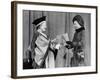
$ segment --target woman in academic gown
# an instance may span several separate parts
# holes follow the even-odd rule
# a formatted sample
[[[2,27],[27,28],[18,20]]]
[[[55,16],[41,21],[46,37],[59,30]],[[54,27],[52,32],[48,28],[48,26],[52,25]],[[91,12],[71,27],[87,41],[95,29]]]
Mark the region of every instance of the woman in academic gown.
[[[47,52],[47,50],[49,50],[48,53],[49,52],[51,48],[50,47],[49,42],[50,44],[50,41],[47,36],[44,32],[46,31],[47,25],[46,20],[46,16],[44,16],[39,18],[35,20],[34,20],[33,24],[34,24],[36,29],[33,36],[31,44],[31,49],[34,55],[33,62],[33,68],[37,68],[39,66],[43,66],[38,68],[47,68],[49,64],[48,64],[48,54],[45,59],[44,61],[44,56]],[[55,57],[53,55],[52,53],[52,57]],[[55,63],[50,63],[50,64],[54,64]],[[51,56],[50,53],[49,56]],[[53,62],[55,61],[53,60],[52,60]],[[40,64],[43,63],[42,65]]]

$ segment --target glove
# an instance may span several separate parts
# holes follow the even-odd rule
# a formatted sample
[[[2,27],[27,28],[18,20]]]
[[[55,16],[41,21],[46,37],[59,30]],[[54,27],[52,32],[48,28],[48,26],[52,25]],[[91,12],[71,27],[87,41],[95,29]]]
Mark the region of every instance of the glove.
[[[72,45],[72,42],[70,41],[66,41],[66,42],[68,45]]]
[[[70,41],[66,41],[67,45],[66,44],[66,48],[70,49],[73,48],[73,43]]]
[[[71,46],[69,45],[64,46],[69,49],[71,49]]]

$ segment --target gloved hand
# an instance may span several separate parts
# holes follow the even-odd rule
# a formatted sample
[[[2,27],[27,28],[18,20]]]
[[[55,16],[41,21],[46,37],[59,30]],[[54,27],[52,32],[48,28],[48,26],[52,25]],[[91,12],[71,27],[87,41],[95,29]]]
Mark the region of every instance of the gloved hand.
[[[64,46],[69,49],[71,49],[71,46],[69,45]]]
[[[66,44],[66,48],[70,49],[73,48],[73,43],[70,41],[66,41],[67,45]]]
[[[70,41],[66,41],[66,42],[68,45],[72,45],[72,42]]]

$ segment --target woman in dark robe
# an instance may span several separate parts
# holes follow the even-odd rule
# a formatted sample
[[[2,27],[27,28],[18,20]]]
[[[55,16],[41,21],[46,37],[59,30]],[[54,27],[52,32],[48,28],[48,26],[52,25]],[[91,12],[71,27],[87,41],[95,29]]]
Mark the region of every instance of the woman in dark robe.
[[[70,65],[73,66],[79,66],[84,65],[84,35],[85,31],[84,22],[83,18],[79,15],[77,15],[72,19],[74,20],[72,20],[74,25],[75,31],[74,36],[72,41],[67,41],[67,45],[68,44],[66,47],[70,49],[74,48],[73,49],[73,57],[71,59]]]

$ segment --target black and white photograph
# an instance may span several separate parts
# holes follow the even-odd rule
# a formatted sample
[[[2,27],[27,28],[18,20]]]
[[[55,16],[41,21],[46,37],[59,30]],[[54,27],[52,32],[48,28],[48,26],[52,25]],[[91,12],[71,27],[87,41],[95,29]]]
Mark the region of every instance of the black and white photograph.
[[[74,74],[95,73],[97,72],[97,45],[96,38],[97,40],[97,35],[96,31],[97,27],[96,20],[97,22],[96,6],[88,6],[74,5],[70,5],[50,4],[34,3],[28,2],[30,3],[25,2],[23,3],[18,2],[20,3],[15,2],[15,8],[12,10],[16,9],[15,12],[16,17],[15,17],[13,22],[17,25],[13,29],[17,33],[13,34],[13,40],[16,39],[16,52],[12,54],[14,61],[12,61],[14,68],[12,69],[15,77],[23,77],[28,76],[32,77],[45,76],[61,75]],[[14,35],[18,35],[15,37]],[[14,2],[13,5],[14,7]]]
[[[23,69],[33,69],[46,68],[50,68],[69,67],[76,67],[85,66],[89,66],[92,64],[90,63],[91,57],[90,59],[91,51],[91,47],[90,49],[91,43],[90,37],[91,35],[91,25],[90,20],[91,18],[89,13],[80,13],[62,12],[44,11],[37,11],[23,10]]]

